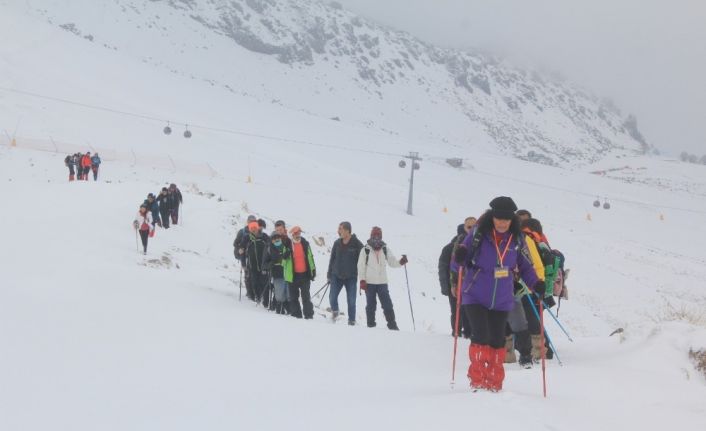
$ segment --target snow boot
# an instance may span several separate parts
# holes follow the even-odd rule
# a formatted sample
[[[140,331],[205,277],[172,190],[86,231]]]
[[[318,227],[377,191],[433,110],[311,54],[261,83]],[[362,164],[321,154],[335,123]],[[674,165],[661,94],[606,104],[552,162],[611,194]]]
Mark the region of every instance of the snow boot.
[[[355,324],[356,322],[352,320],[349,320],[348,323],[349,326],[355,326]]]
[[[542,337],[540,333],[535,335],[531,335],[531,342],[532,346],[531,351],[532,359],[536,362],[542,361],[541,360],[543,353],[546,354],[546,348],[542,344]]]
[[[515,334],[515,345],[516,349],[519,353],[519,358],[518,362],[521,367],[526,368],[532,368],[532,350],[531,337],[528,330],[524,330],[519,332]]]
[[[75,176],[74,174],[70,174],[69,176],[69,180],[70,182],[75,180]]]
[[[469,347],[469,357],[471,362],[468,369],[467,375],[470,381],[470,385],[473,390],[484,389],[486,384],[486,374],[489,351],[490,347],[487,345],[483,345],[472,343]]]
[[[387,325],[388,329],[393,330],[399,330],[399,329],[396,323],[394,310],[387,310],[389,311],[384,311],[384,315],[387,321]]]
[[[515,352],[514,340],[512,335],[508,335],[510,336],[506,336],[505,343],[506,354],[505,359],[505,363],[517,363],[517,358]]]
[[[507,351],[504,347],[496,349],[489,348],[488,364],[485,376],[486,376],[486,380],[485,385],[487,389],[493,392],[497,392],[501,390],[505,375],[504,364]]]
[[[545,339],[546,359],[548,360],[552,360],[554,356],[554,353],[550,345],[549,346],[549,341],[545,333]]]
[[[367,327],[372,328],[376,326],[375,315],[375,310],[369,310],[366,306],[366,311]]]

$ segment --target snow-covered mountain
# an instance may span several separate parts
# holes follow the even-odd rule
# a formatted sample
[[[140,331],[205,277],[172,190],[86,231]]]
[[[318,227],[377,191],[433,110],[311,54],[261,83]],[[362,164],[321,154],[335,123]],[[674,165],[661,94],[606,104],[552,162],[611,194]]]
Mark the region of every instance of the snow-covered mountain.
[[[624,114],[609,101],[594,97],[560,80],[534,72],[515,69],[487,55],[435,47],[404,33],[382,26],[344,10],[340,5],[312,0],[235,0],[231,1],[165,0],[118,0],[110,2],[49,0],[28,3],[25,11],[75,35],[82,40],[182,76],[206,82],[232,94],[233,98],[252,98],[327,119],[359,125],[387,133],[396,141],[419,141],[429,148],[450,148],[465,157],[471,148],[500,152],[531,161],[555,165],[582,165],[612,156],[647,152],[649,146],[638,130],[636,117]]]

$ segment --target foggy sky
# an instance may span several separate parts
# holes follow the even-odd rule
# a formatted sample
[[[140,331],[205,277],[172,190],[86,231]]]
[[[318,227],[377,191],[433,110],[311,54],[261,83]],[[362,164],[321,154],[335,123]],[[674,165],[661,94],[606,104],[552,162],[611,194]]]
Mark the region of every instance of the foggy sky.
[[[569,80],[584,86],[598,95],[612,98],[625,114],[634,113],[638,118],[638,124],[649,143],[670,154],[677,154],[684,150],[703,156],[706,152],[706,1],[699,0],[394,0],[336,0],[346,8],[374,20],[408,32],[421,39],[439,45],[462,48],[477,48],[501,55],[517,64],[543,66],[562,72]]]

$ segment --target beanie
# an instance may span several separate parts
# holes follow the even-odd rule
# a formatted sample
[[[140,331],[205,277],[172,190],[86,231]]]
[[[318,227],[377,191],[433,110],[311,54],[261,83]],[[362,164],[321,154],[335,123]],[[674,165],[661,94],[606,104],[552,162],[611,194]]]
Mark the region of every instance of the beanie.
[[[494,218],[506,220],[509,220],[513,218],[517,209],[518,209],[516,205],[513,200],[509,197],[504,196],[500,196],[493,199],[490,203],[491,210],[491,214]]]

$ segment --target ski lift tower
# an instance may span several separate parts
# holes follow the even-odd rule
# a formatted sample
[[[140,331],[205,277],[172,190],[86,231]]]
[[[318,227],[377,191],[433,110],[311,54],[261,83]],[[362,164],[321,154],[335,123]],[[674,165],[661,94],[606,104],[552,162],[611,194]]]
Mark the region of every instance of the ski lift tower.
[[[413,191],[414,171],[420,169],[420,164],[417,162],[422,160],[419,156],[419,152],[410,152],[409,155],[403,157],[411,160],[411,166],[409,186],[409,190],[407,212],[408,215],[413,215],[412,207],[413,201]],[[401,168],[405,168],[406,164],[405,160],[401,160],[398,165]]]

